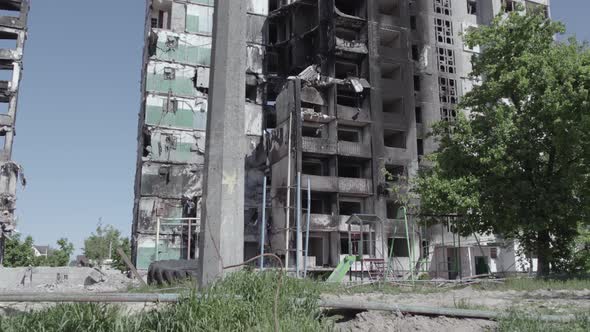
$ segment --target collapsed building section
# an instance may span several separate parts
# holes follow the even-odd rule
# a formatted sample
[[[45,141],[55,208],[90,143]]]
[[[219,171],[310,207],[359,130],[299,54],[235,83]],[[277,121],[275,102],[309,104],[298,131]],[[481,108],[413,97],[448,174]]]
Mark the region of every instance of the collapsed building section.
[[[0,123],[0,180],[0,266],[3,262],[4,237],[10,234],[15,227],[16,194],[18,181],[24,186],[25,182],[22,172],[22,167],[12,160],[13,145],[16,133],[15,128],[19,89],[22,71],[23,51],[27,34],[27,20],[30,7],[28,0],[0,0]]]
[[[166,259],[193,259],[197,257],[196,246],[199,232],[207,116],[208,108],[209,73],[211,64],[213,0],[147,0],[146,28],[142,85],[141,89],[142,97],[138,135],[138,153],[135,190],[132,255],[135,263],[139,269],[147,269],[152,261]],[[245,114],[246,129],[243,137],[236,137],[236,144],[244,144],[247,152],[246,171],[246,226],[255,224],[264,168],[264,153],[260,159],[262,136],[263,62],[265,52],[264,43],[264,28],[267,12],[267,2],[251,0],[248,4],[248,15],[247,50],[243,53],[248,56],[246,95],[248,99]],[[258,239],[253,235],[246,237],[246,241],[254,242]],[[257,248],[256,244],[245,247]]]

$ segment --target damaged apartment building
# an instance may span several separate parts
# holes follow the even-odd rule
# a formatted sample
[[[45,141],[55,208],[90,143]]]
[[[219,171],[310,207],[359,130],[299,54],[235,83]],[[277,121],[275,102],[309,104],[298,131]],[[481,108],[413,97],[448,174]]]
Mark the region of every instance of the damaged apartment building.
[[[19,86],[21,82],[23,51],[27,34],[27,20],[30,7],[28,0],[0,0],[0,75],[0,133],[1,147],[0,158],[0,267],[2,263],[5,236],[10,234],[15,228],[15,222],[16,196],[18,183],[25,184],[21,166],[12,160],[13,145],[16,132],[15,127],[17,110]]]
[[[165,259],[192,259],[196,257],[195,246],[199,231],[200,201],[202,190],[210,66],[211,62],[212,33],[214,0],[147,0],[146,29],[141,93],[142,97],[139,124],[137,168],[135,186],[132,257],[139,269],[147,269],[151,261]],[[265,50],[263,33],[268,9],[267,0],[248,0],[248,20],[247,47],[243,56],[248,56],[247,71],[246,131],[243,140],[247,153],[246,218],[256,220],[265,162],[263,154],[257,153],[260,149],[262,138],[263,63]],[[257,238],[246,236],[245,240],[253,243],[249,248],[257,248]]]
[[[309,270],[323,271],[335,269],[346,255],[364,253],[373,260],[362,269],[382,269],[389,257],[394,275],[405,276],[409,270],[426,272],[434,277],[451,279],[490,272],[515,272],[530,269],[532,260],[518,254],[517,245],[494,236],[459,237],[453,228],[445,224],[424,228],[410,215],[407,224],[396,198],[387,188],[404,176],[414,176],[426,163],[422,157],[436,150],[436,141],[428,136],[429,128],[438,121],[455,121],[459,99],[477,83],[469,79],[471,56],[479,51],[465,46],[460,35],[471,27],[490,22],[496,14],[517,10],[517,3],[523,3],[526,10],[541,9],[548,15],[548,0],[249,0],[247,41],[246,128],[245,258],[256,256],[260,246],[261,206],[266,205],[267,229],[265,251],[278,254],[292,269],[305,255]],[[138,164],[133,230],[133,255],[139,269],[145,269],[152,260],[170,258],[196,258],[194,244],[198,239],[210,54],[213,0],[151,0],[147,2],[146,38],[142,86],[143,100],[140,114]],[[307,227],[296,228],[298,173],[302,184],[302,220],[310,219],[308,252],[302,250]],[[349,225],[352,216],[371,216],[373,223],[365,226]],[[262,183],[266,175],[269,189],[266,202],[262,202]],[[307,196],[308,182],[311,195],[309,212]]]

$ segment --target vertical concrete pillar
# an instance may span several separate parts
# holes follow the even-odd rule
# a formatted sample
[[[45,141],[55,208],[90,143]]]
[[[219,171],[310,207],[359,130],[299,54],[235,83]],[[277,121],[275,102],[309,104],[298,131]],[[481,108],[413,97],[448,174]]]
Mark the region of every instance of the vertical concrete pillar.
[[[216,0],[214,9],[212,64],[210,83],[209,106],[207,116],[207,132],[203,194],[202,221],[199,254],[200,265],[199,276],[200,286],[204,287],[224,274],[224,267],[241,263],[244,257],[244,202],[245,132],[244,128],[245,96],[246,44],[246,1]]]

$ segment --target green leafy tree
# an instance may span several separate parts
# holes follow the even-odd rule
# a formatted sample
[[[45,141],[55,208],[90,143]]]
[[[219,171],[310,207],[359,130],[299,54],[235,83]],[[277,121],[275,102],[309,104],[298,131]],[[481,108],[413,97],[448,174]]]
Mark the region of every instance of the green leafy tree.
[[[116,253],[116,248],[121,245],[121,232],[110,225],[104,226],[99,223],[95,232],[91,234],[91,236],[86,239],[84,245],[84,253],[87,258],[94,261],[99,265],[103,264],[104,260],[115,257]]]
[[[35,256],[33,246],[33,239],[31,236],[27,236],[24,241],[21,238],[20,234],[16,234],[6,239],[5,246],[4,267],[20,267],[33,266],[35,263]]]
[[[58,249],[53,249],[49,250],[48,255],[36,257],[34,265],[37,266],[46,266],[57,267],[66,266],[70,263],[70,258],[74,251],[74,245],[65,238],[62,238],[57,241]]]
[[[456,227],[463,233],[475,232],[500,234],[505,237],[519,240],[526,250],[538,254],[538,275],[545,275],[559,268],[561,262],[571,256],[571,243],[578,234],[579,225],[589,220],[590,206],[590,52],[573,38],[566,42],[555,42],[554,35],[565,32],[564,26],[541,15],[512,13],[507,17],[496,17],[490,26],[482,26],[470,31],[464,38],[469,47],[481,46],[481,53],[473,57],[471,78],[475,80],[484,79],[462,98],[460,108],[469,112],[469,118],[461,117],[454,123],[442,122],[435,126],[433,133],[439,142],[439,150],[431,156],[432,167],[425,170],[417,180],[416,188],[421,198],[420,213],[424,215],[456,214]]]
[[[123,272],[127,272],[129,270],[127,266],[121,256],[117,251],[113,255],[113,268],[117,269]],[[118,247],[122,249],[123,251],[127,256],[127,257],[131,257],[131,244],[129,238],[120,238],[120,243]]]

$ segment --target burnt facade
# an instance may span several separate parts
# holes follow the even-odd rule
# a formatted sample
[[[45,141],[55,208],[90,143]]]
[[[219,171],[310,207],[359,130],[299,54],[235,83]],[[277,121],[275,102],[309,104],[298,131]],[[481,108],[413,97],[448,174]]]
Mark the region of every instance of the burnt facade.
[[[28,0],[0,0],[0,40],[2,44],[0,48],[0,72],[2,76],[0,80],[0,137],[1,141],[0,146],[0,197],[0,265],[2,261],[4,242],[4,235],[13,231],[15,227],[16,194],[18,182],[25,184],[21,166],[12,160],[13,145],[16,133],[15,125],[16,121],[19,90],[23,65],[23,52],[27,35],[27,20],[30,7]]]

